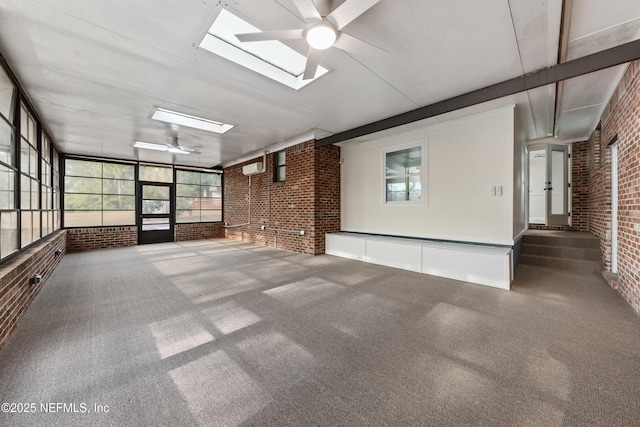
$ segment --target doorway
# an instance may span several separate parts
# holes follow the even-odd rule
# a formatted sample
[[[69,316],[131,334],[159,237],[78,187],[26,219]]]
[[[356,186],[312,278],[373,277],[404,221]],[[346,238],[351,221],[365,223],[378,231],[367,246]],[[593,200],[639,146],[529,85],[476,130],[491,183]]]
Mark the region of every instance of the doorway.
[[[551,144],[529,150],[529,223],[550,226],[562,226],[570,224],[570,214],[569,210],[570,202],[569,163],[569,145]]]
[[[138,232],[138,244],[169,242],[174,241],[174,211],[172,202],[173,198],[173,184],[166,183],[146,182],[139,182],[139,192],[141,199],[138,205],[138,215],[139,219]]]

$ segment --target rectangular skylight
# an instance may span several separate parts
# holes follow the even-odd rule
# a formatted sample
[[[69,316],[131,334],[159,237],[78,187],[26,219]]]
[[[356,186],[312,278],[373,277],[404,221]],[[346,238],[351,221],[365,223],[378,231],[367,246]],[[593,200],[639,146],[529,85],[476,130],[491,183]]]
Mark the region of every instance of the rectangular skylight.
[[[262,30],[252,25],[235,15],[227,9],[222,9],[220,13],[203,39],[199,46],[213,53],[297,90],[303,87],[328,72],[325,67],[319,66],[314,79],[302,80],[306,61],[306,57],[283,43],[279,41],[240,42],[234,35],[237,34],[262,32]]]
[[[168,152],[182,154],[190,154],[190,152],[182,149],[178,147],[172,147],[167,145],[161,144],[152,143],[140,141],[135,141],[133,145],[134,148],[144,149],[151,150]]]
[[[216,133],[223,134],[235,126],[182,113],[156,107],[151,119],[199,129]]]

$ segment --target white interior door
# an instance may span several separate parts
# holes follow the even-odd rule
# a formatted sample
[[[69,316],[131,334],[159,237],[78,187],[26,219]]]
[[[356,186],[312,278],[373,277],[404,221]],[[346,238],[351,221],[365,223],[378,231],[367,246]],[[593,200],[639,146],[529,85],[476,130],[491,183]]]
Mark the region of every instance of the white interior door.
[[[568,159],[568,145],[549,144],[546,148],[546,182],[545,186],[546,196],[546,224],[550,226],[569,225],[569,202]]]
[[[542,150],[529,151],[529,178],[528,182],[529,188],[529,201],[528,205],[529,219],[529,224],[546,224],[546,180],[546,152],[543,148]]]

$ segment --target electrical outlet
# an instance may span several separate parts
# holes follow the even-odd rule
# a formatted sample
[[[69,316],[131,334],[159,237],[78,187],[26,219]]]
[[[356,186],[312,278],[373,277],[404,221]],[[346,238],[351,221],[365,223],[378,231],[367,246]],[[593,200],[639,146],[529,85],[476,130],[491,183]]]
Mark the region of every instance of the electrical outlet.
[[[305,235],[305,230],[301,230],[300,233],[301,237],[303,235]]]
[[[265,230],[266,227],[263,225],[261,225],[260,228],[261,230]]]

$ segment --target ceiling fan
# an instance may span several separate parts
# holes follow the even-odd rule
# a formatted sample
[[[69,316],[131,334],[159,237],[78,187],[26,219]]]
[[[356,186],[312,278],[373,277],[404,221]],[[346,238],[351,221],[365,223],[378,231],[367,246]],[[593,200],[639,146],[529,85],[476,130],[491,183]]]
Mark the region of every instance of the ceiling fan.
[[[180,144],[177,136],[170,136],[166,144],[168,148],[167,151],[169,152],[183,154],[188,154],[192,153],[196,154],[200,154],[200,152],[196,151],[194,148]]]
[[[134,141],[133,147],[136,148],[150,150],[167,152],[175,154],[201,154],[201,152],[195,150],[195,148],[180,144],[178,137],[178,126],[173,124],[171,126],[171,130],[168,135],[168,139],[166,143],[156,143],[140,141]],[[196,147],[202,147],[201,145]]]
[[[303,79],[306,80],[314,78],[322,55],[322,51],[332,46],[348,52],[366,48],[372,48],[379,49],[340,30],[376,4],[381,0],[347,0],[332,11],[330,11],[330,0],[316,0],[320,8],[316,6],[313,0],[292,0],[306,23],[306,28],[299,29],[268,31],[253,33],[235,34],[240,42],[250,42],[272,40],[285,40],[302,39],[306,40],[309,46]]]
[[[180,128],[178,124],[172,123],[169,125],[170,129],[167,133],[168,139],[165,144],[168,152],[182,154],[188,154],[192,153],[197,154],[201,154],[200,152],[195,150],[195,146],[188,146],[181,144],[178,137],[178,133]],[[200,145],[196,147],[201,147]]]

